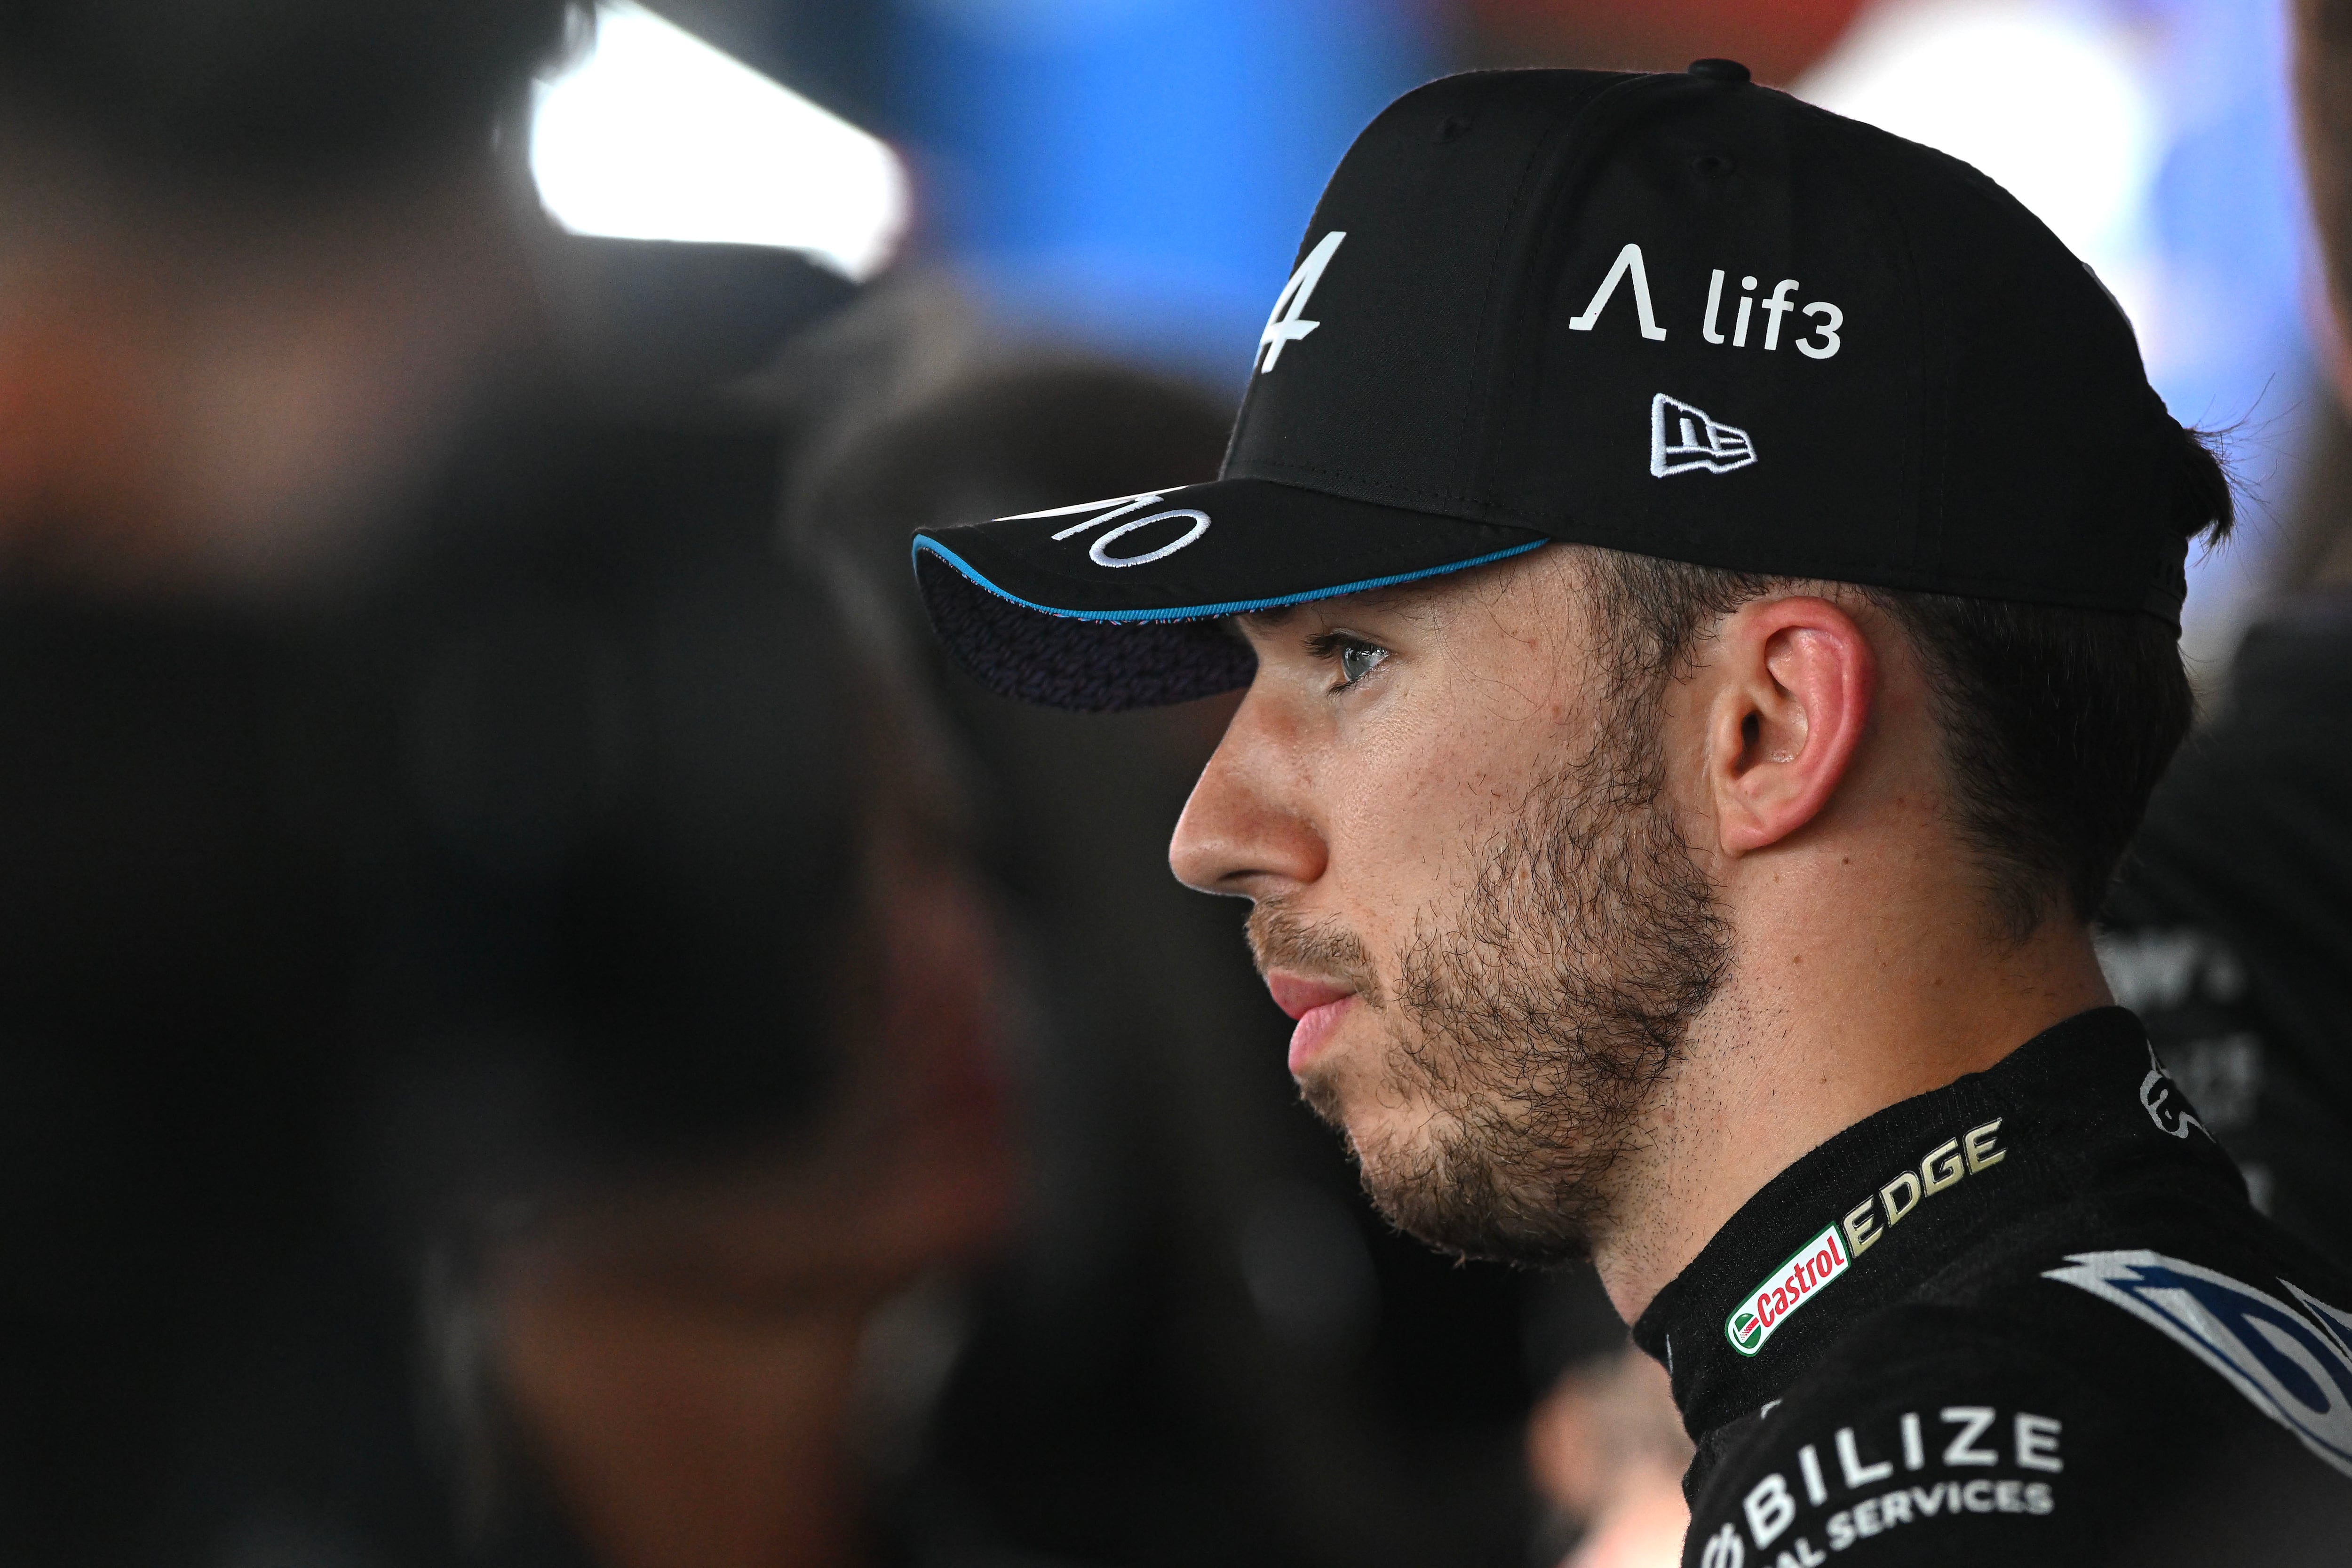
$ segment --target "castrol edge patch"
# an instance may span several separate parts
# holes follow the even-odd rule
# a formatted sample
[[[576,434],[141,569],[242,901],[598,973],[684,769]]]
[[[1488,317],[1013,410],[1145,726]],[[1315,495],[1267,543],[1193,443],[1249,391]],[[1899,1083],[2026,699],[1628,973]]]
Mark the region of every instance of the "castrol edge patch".
[[[1851,1257],[1834,1222],[1781,1265],[1735,1307],[1725,1322],[1726,1334],[1733,1347],[1743,1355],[1755,1355],[1786,1318],[1851,1267]]]

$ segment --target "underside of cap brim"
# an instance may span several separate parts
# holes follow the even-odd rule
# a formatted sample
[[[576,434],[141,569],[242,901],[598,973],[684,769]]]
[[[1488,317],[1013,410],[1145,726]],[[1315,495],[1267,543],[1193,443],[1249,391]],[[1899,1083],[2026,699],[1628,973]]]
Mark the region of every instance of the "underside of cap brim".
[[[1202,509],[1162,513],[1174,518],[1216,517],[1213,547],[1182,552],[1184,570],[1130,574],[1120,563],[1083,564],[1084,549],[1066,543],[1070,517],[1085,508],[923,533],[913,543],[918,586],[935,629],[962,666],[990,689],[1021,700],[1077,711],[1108,711],[1179,703],[1237,689],[1250,682],[1255,657],[1224,618],[1399,585],[1482,566],[1534,549],[1548,540],[1533,532],[1249,478],[1173,489],[1148,500]]]
[[[1174,704],[1239,689],[1249,683],[1256,664],[1252,650],[1218,619],[1120,621],[1086,619],[1033,607],[996,589],[934,541],[918,538],[915,560],[919,591],[934,629],[963,668],[988,689],[1017,700],[1072,711],[1108,712]]]

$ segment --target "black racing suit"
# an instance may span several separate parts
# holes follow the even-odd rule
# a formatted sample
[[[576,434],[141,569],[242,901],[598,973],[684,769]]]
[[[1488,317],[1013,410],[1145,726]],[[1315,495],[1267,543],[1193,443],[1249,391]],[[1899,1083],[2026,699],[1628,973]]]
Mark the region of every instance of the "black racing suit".
[[[1685,1483],[1694,1515],[1683,1561],[1691,1568],[1808,1568],[1825,1562],[1981,1564],[2281,1561],[2317,1542],[2315,1561],[2352,1561],[2352,1281],[2252,1210],[2236,1170],[2160,1069],[2134,1015],[2103,1008],[2046,1030],[1990,1070],[1888,1108],[1835,1135],[1778,1176],[1743,1207],[1639,1319],[1635,1339],[1670,1368],[1675,1396],[1698,1449]]]

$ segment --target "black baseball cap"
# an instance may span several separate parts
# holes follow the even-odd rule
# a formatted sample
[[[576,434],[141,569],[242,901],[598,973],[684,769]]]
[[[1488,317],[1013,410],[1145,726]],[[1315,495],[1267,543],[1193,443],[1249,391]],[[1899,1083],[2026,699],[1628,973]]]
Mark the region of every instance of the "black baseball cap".
[[[1517,70],[1455,75],[1405,94],[1362,131],[1330,180],[1266,325],[1220,479],[917,535],[916,575],[933,624],[963,665],[993,690],[1054,706],[1101,710],[1181,701],[1246,685],[1254,658],[1222,617],[1432,578],[1563,540],[1736,570],[2179,619],[2188,538],[2207,522],[2185,477],[2187,437],[2147,383],[2131,325],[2097,278],[2015,199],[1967,163],[1753,83],[1734,61],[1701,61],[1685,74]]]

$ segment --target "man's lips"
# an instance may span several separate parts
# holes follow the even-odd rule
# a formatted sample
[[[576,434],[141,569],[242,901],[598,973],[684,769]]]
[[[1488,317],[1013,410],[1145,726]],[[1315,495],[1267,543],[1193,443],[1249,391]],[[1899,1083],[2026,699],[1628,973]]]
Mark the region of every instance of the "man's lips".
[[[1265,976],[1268,988],[1277,1006],[1297,1022],[1288,1052],[1288,1069],[1298,1076],[1324,1048],[1358,993],[1349,988],[1277,971]]]
[[[1266,974],[1265,980],[1276,1004],[1296,1021],[1309,1011],[1356,994],[1352,988],[1311,979],[1280,971]]]

